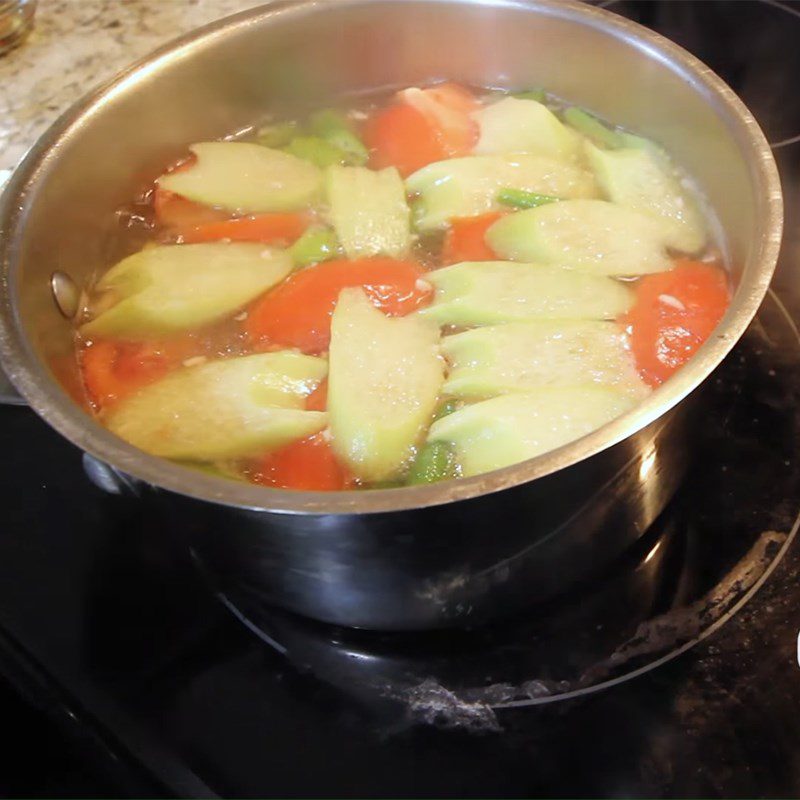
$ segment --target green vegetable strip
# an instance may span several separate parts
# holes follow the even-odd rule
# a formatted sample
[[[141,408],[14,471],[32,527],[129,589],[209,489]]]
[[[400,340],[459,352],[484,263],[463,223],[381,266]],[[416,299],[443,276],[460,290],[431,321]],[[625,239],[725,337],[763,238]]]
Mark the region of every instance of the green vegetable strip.
[[[316,113],[310,117],[309,123],[312,133],[324,139],[344,153],[346,165],[361,166],[366,165],[368,158],[368,150],[354,132],[350,123],[344,114],[331,108]]]
[[[270,148],[279,148],[288,144],[296,132],[297,124],[292,121],[269,124],[259,129],[256,135],[256,139],[257,143]]]
[[[440,419],[458,410],[460,406],[459,402],[453,398],[442,403],[437,409],[433,417],[433,421]]]
[[[340,246],[334,231],[323,227],[311,226],[302,235],[288,250],[296,268],[329,260],[338,256],[340,252]]]
[[[622,135],[603,124],[597,117],[582,109],[575,107],[569,107],[563,113],[564,121],[580,133],[602,146],[611,149],[618,149],[625,146],[625,141]]]
[[[366,166],[369,155],[368,151],[361,141],[353,132],[343,129],[327,135],[326,140],[338,148],[345,154],[345,164],[352,166]]]
[[[309,119],[309,126],[312,133],[318,136],[326,137],[335,132],[341,130],[351,130],[350,124],[345,114],[338,110],[334,109],[324,109],[313,114]]]
[[[546,100],[547,96],[544,90],[540,89],[534,89],[510,94],[513,98],[524,100],[533,100],[543,104]]]
[[[512,188],[507,188],[499,191],[496,197],[497,201],[504,205],[519,208],[535,208],[549,203],[558,202],[560,198]]]
[[[346,155],[342,150],[323,138],[316,136],[295,136],[284,149],[285,152],[312,163],[321,168],[346,162]]]
[[[420,448],[416,459],[410,469],[407,479],[407,485],[414,485],[427,484],[458,477],[458,466],[453,448],[450,443],[441,441],[428,442]]]

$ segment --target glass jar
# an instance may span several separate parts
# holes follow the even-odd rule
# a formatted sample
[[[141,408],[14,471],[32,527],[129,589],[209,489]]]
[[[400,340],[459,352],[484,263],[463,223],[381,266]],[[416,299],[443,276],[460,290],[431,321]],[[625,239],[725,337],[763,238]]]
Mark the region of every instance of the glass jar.
[[[0,56],[22,42],[30,31],[32,27],[34,14],[37,0],[0,0]]]

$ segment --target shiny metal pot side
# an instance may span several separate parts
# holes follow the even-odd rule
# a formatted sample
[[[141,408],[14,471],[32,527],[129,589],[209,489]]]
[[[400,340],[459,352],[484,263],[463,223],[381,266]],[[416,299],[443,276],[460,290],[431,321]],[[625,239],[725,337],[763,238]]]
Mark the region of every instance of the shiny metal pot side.
[[[745,330],[765,294],[778,256],[782,224],[782,201],[776,168],[764,136],[748,110],[722,81],[689,53],[637,24],[583,4],[550,0],[298,0],[266,4],[198,30],[139,62],[66,113],[30,151],[0,200],[0,353],[5,371],[25,399],[44,419],[88,454],[142,483],[191,529],[195,553],[229,591],[242,590],[322,620],[367,628],[409,629],[468,624],[557,591],[620,553],[647,528],[674,491],[682,474],[691,406],[683,400],[709,376]],[[303,110],[337,94],[430,82],[437,79],[512,88],[539,86],[661,142],[697,181],[718,214],[733,268],[734,301],[716,332],[686,367],[634,410],[584,438],[538,458],[481,476],[430,486],[364,492],[320,493],[271,490],[196,473],[133,449],[96,423],[67,390],[77,379],[70,364],[71,328],[51,299],[50,278],[58,270],[82,284],[114,259],[115,211],[195,141],[220,137],[250,125],[270,109]]]

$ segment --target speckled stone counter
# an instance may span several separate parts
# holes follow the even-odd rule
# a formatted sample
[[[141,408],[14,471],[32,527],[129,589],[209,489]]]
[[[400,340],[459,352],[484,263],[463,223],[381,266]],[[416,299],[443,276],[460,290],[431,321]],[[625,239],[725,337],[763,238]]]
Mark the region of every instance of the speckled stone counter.
[[[229,14],[260,4],[255,0],[39,0],[33,32],[24,44],[0,58],[0,185],[41,133],[65,110],[83,95],[130,63],[170,40],[194,28]]]

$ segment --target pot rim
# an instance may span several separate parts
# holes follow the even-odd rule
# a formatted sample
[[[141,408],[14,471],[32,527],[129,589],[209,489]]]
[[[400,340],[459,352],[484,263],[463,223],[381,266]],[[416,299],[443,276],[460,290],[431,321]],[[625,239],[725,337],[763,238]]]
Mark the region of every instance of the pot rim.
[[[7,184],[0,198],[0,357],[8,377],[31,406],[50,425],[84,451],[134,478],[188,497],[239,508],[277,513],[331,515],[405,511],[474,498],[536,480],[583,461],[625,440],[666,413],[702,383],[731,350],[753,318],[767,290],[778,259],[783,225],[783,202],[778,172],[767,139],[743,102],[711,69],[678,45],[639,24],[575,0],[435,0],[445,4],[493,5],[499,8],[522,8],[597,28],[636,47],[673,70],[712,100],[734,124],[734,134],[751,159],[750,169],[764,204],[764,232],[753,259],[757,266],[751,281],[738,289],[722,322],[686,366],[634,408],[588,435],[542,455],[486,474],[431,485],[362,491],[314,492],[274,489],[208,475],[137,450],[88,417],[47,372],[24,336],[17,309],[12,304],[8,285],[15,254],[13,231],[25,222],[26,189],[47,169],[62,141],[77,133],[98,106],[162,64],[181,57],[231,31],[279,15],[301,15],[319,10],[320,0],[275,0],[264,5],[228,16],[177,38],[134,63],[68,109],[35,143]],[[324,0],[322,7],[329,3],[361,5],[370,0]]]

